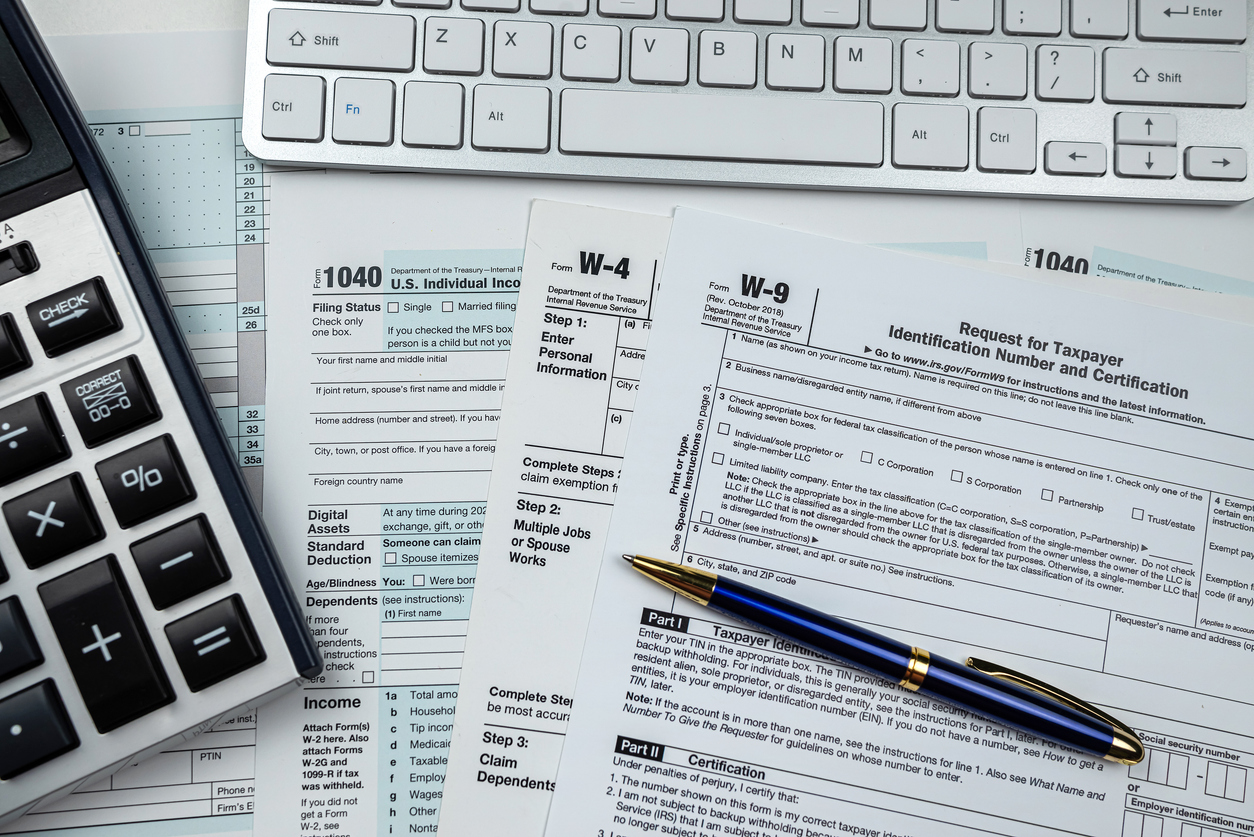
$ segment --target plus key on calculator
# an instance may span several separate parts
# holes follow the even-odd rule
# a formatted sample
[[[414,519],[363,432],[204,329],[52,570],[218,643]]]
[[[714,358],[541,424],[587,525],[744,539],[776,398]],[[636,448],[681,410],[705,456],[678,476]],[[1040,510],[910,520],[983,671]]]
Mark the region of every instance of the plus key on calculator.
[[[276,696],[321,671],[321,660],[235,464],[234,457],[124,204],[83,122],[18,0],[0,0],[0,825],[50,799],[214,725],[218,719]]]

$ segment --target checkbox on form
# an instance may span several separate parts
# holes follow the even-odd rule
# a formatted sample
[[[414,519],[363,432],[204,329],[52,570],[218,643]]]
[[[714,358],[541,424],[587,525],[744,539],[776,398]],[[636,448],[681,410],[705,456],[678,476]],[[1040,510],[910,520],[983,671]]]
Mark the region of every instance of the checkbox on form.
[[[413,586],[420,587],[425,586],[425,580],[426,582],[425,574],[415,574],[413,577]]]
[[[871,464],[873,461],[873,453],[869,451],[863,451],[861,454],[861,462],[867,464]]]
[[[1144,519],[1144,510],[1140,508],[1132,508],[1132,519],[1135,520],[1140,521]]]
[[[450,313],[454,310],[452,301],[443,301],[442,304],[442,312],[446,313]]]
[[[394,552],[384,552],[384,564],[397,564],[397,554]]]
[[[399,302],[389,302],[387,306],[387,313],[399,313]]]
[[[714,452],[711,457],[712,464],[719,465],[723,464],[725,460],[724,454],[720,452]]]
[[[700,523],[712,523],[713,517],[712,512],[706,511],[702,511],[700,514]]]
[[[1045,501],[1053,501],[1054,495],[1052,490],[1048,489],[1042,489],[1041,495],[1041,499]]]
[[[958,482],[962,482],[964,476],[962,470],[951,470],[951,481]]]
[[[730,424],[725,422],[718,424],[717,429],[718,434],[723,435],[729,435],[730,431]]]

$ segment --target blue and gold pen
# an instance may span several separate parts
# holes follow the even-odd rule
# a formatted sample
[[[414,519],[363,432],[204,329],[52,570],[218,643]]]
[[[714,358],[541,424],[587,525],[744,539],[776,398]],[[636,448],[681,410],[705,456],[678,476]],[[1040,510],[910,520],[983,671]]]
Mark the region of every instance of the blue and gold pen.
[[[822,654],[899,683],[903,687],[958,706],[989,719],[1097,756],[1132,765],[1144,759],[1144,747],[1135,732],[1119,721],[1075,697],[1025,675],[971,658],[963,665],[910,646],[845,621],[707,571],[643,556],[623,555],[634,569],[689,599]]]

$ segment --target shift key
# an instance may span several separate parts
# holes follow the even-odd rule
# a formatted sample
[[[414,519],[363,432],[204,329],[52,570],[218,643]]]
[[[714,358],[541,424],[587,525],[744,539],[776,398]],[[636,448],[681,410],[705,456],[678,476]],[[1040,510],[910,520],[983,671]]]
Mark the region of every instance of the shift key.
[[[1247,102],[1246,57],[1242,52],[1231,51],[1134,49],[1111,47],[1104,51],[1104,100],[1113,103],[1135,103],[1173,105],[1203,105],[1241,107]]]
[[[329,12],[286,9],[275,9],[269,12],[267,38],[267,60],[271,65],[335,68],[408,72],[414,68],[415,52],[415,20],[408,15],[366,14],[351,12]]]

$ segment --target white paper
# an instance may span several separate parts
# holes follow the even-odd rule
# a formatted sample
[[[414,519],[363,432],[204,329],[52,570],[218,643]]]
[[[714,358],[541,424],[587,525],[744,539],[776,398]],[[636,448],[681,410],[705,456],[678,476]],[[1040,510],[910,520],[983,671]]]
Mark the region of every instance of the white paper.
[[[1251,604],[1254,499],[1254,444],[1248,430],[1250,364],[1251,328],[682,210],[676,214],[652,333],[547,834],[793,834],[1196,834],[1195,826],[1243,828],[1254,814],[1245,792],[1254,718],[1248,699],[1254,615]],[[976,655],[1025,671],[1103,706],[1143,734],[1150,756],[1130,769],[1039,741],[794,649],[680,599],[630,571],[619,555],[637,553],[694,563],[847,618],[952,659]],[[1165,385],[1166,396],[1124,386],[1133,377]],[[997,349],[1046,362],[1048,368],[998,360]],[[897,329],[930,337],[907,342]]]

